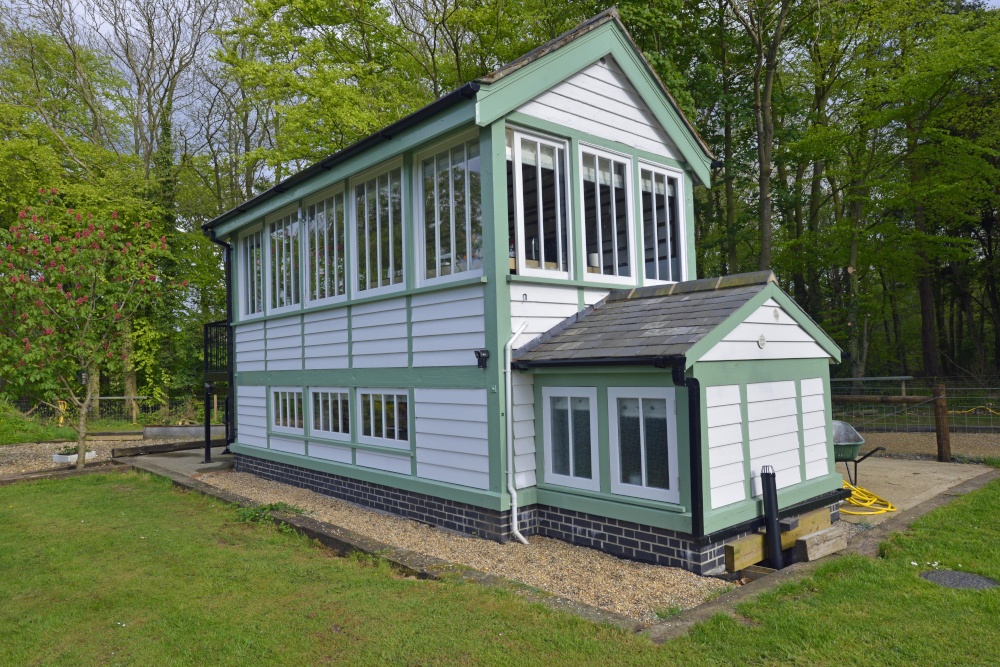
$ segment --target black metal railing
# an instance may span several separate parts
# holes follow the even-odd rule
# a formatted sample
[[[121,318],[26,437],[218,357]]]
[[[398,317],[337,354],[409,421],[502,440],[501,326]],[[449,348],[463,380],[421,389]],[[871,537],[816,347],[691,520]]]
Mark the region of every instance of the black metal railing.
[[[228,373],[231,362],[229,352],[230,348],[229,343],[230,328],[225,320],[204,324],[204,373],[209,374],[217,374]]]

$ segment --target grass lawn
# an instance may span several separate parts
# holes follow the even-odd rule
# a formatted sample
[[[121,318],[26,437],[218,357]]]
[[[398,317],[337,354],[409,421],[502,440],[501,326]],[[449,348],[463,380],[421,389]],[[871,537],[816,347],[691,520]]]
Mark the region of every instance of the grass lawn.
[[[620,630],[593,624],[525,602],[515,594],[455,581],[435,582],[406,579],[368,559],[340,559],[303,538],[266,526],[238,522],[234,508],[198,495],[180,492],[161,479],[129,472],[0,487],[0,665],[305,665],[328,664],[371,665],[723,665],[994,665],[1000,663],[996,631],[1000,617],[1000,589],[980,592],[947,590],[919,579],[925,561],[1000,578],[1000,482],[963,498],[917,522],[912,531],[890,541],[881,560],[843,557],[821,568],[805,582],[786,586],[740,608],[740,620],[719,616],[698,627],[687,637],[659,646]]]
[[[40,423],[32,419],[23,417],[15,408],[0,400],[0,445],[5,445],[30,442],[39,442],[64,439],[72,439],[76,438],[76,432],[70,428],[61,428]]]

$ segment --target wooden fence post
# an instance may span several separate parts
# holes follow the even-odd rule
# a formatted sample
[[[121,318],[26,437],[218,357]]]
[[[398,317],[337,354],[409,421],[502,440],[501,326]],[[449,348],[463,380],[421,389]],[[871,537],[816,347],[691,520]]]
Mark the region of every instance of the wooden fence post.
[[[942,383],[934,385],[934,406],[936,433],[937,437],[938,462],[951,462],[952,460],[948,419],[946,392],[946,386]]]

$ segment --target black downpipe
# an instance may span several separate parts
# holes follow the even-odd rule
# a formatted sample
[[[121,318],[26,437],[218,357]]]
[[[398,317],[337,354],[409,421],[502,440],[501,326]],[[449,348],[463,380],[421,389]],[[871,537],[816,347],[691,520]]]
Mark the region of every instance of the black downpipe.
[[[223,453],[230,454],[229,445],[235,441],[237,436],[235,417],[235,383],[234,379],[235,353],[234,347],[235,343],[232,328],[233,319],[232,314],[233,291],[232,268],[232,248],[231,244],[218,240],[216,236],[215,230],[209,230],[208,235],[211,241],[222,247],[224,251],[224,272],[226,288],[227,355],[228,388],[224,413],[226,417],[226,447]]]
[[[686,358],[680,357],[673,359],[672,378],[675,385],[688,388],[688,426],[690,446],[691,490],[692,535],[696,540],[704,536],[704,512],[702,470],[703,465],[701,427],[702,423],[700,385],[699,379],[685,376]]]
[[[775,472],[772,466],[763,465],[760,476],[763,494],[766,537],[766,541],[768,549],[768,561],[771,568],[778,570],[783,568],[783,560],[781,534],[779,523],[779,515]]]

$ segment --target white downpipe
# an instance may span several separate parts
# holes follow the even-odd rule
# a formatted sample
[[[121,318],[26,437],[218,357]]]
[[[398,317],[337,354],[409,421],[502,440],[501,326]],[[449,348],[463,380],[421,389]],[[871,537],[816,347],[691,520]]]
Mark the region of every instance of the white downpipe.
[[[504,347],[505,356],[504,363],[506,394],[506,426],[507,480],[507,488],[510,495],[512,532],[515,538],[526,546],[528,542],[518,529],[518,516],[517,493],[515,485],[514,452],[512,378],[512,345],[523,332],[529,323],[525,320],[517,329]]]

